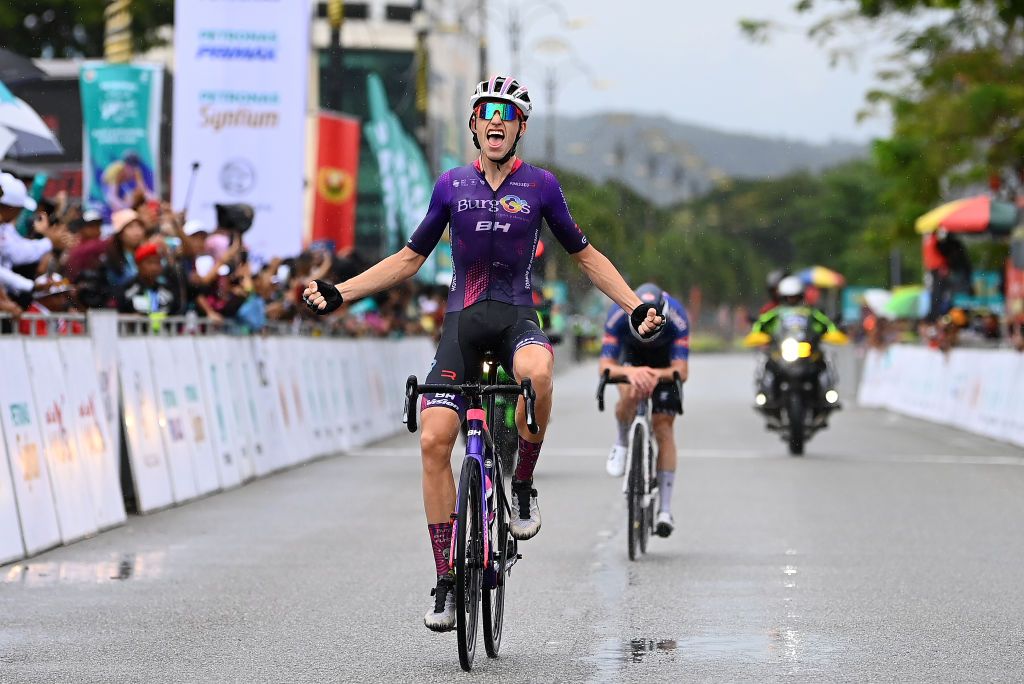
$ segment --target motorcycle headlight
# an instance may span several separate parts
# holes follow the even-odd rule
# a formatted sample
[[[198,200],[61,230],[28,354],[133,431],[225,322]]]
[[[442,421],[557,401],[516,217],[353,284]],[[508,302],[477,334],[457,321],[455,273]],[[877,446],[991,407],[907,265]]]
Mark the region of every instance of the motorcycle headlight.
[[[800,356],[800,344],[796,339],[790,338],[784,338],[780,344],[780,353],[784,361],[789,362],[796,361]]]

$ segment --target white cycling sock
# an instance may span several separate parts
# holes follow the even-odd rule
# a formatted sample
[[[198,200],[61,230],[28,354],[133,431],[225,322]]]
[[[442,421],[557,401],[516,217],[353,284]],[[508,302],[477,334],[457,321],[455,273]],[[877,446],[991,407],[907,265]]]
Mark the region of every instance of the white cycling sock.
[[[618,430],[618,438],[617,445],[624,447],[628,446],[628,434],[631,423],[629,422],[617,422]]]
[[[666,512],[671,513],[671,498],[675,475],[674,471],[670,471],[658,470],[657,477],[659,492],[659,512]]]

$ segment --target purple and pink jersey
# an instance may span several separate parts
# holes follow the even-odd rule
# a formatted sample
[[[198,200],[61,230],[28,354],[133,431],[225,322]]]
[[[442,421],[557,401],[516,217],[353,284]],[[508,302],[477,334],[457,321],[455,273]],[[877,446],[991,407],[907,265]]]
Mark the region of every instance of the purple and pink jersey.
[[[516,160],[511,172],[496,191],[489,186],[478,162],[450,170],[441,175],[434,188],[426,216],[408,241],[408,247],[422,256],[428,256],[438,243],[446,227],[450,227],[454,271],[448,299],[447,312],[460,311],[479,301],[492,300],[520,306],[533,306],[532,285],[532,267],[541,228],[541,219],[546,220],[556,238],[570,254],[581,251],[589,243],[571,216],[559,182],[549,171]]]

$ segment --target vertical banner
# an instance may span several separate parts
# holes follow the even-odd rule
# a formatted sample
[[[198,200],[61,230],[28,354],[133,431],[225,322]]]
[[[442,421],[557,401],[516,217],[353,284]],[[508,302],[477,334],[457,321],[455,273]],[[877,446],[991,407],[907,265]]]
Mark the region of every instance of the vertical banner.
[[[292,0],[188,0],[175,3],[175,49],[173,171],[173,202],[183,208],[194,162],[199,164],[189,214],[211,225],[215,223],[214,203],[246,202],[255,208],[255,220],[245,239],[250,250],[264,256],[296,254],[302,247],[305,134],[311,13],[307,4],[298,5]]]
[[[140,196],[149,199],[159,199],[159,159],[163,77],[163,66],[140,64],[108,64],[88,60],[81,66],[80,83],[83,123],[83,174],[84,194],[88,203],[103,207],[104,217],[108,222],[111,212],[132,207]]]
[[[370,118],[365,133],[378,162],[385,212],[385,229],[388,240],[388,252],[394,252],[406,242],[426,214],[433,186],[433,180],[422,151],[413,137],[404,130],[398,118],[391,109],[380,77],[370,73],[367,77],[367,87]],[[434,282],[436,275],[436,264],[428,259],[416,276],[426,282]]]
[[[80,455],[72,421],[72,404],[67,393],[67,384],[56,340],[30,340],[25,342],[25,356],[30,372],[37,412],[41,419],[43,441],[60,528],[62,541],[68,543],[96,533],[98,529],[92,500],[91,485]]]
[[[79,451],[90,481],[94,514],[98,527],[103,529],[124,523],[126,518],[119,473],[120,467],[119,453],[114,450],[106,417],[103,413],[101,395],[96,375],[92,344],[88,339],[80,337],[68,337],[60,339],[59,346],[69,395],[71,418],[74,424]]]
[[[347,251],[355,246],[355,214],[360,141],[360,126],[358,120],[321,111],[318,118],[318,145],[312,233],[313,241],[333,241],[336,251]]]
[[[26,553],[31,555],[60,544],[60,532],[40,428],[41,421],[36,410],[22,338],[0,338],[0,359],[4,360],[0,368],[0,416]]]

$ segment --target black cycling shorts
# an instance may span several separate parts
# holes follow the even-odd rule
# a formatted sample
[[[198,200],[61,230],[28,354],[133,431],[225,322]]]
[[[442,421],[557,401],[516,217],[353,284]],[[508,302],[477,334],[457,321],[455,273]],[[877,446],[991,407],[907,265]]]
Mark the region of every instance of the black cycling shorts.
[[[508,375],[513,376],[512,358],[519,349],[532,344],[541,345],[552,351],[549,339],[539,326],[536,312],[530,307],[489,300],[484,300],[460,311],[448,312],[445,317],[437,350],[426,380],[428,384],[455,384],[480,381],[483,358],[486,352],[492,352]],[[463,415],[465,406],[462,396],[446,394],[424,394],[422,408],[447,407]]]

